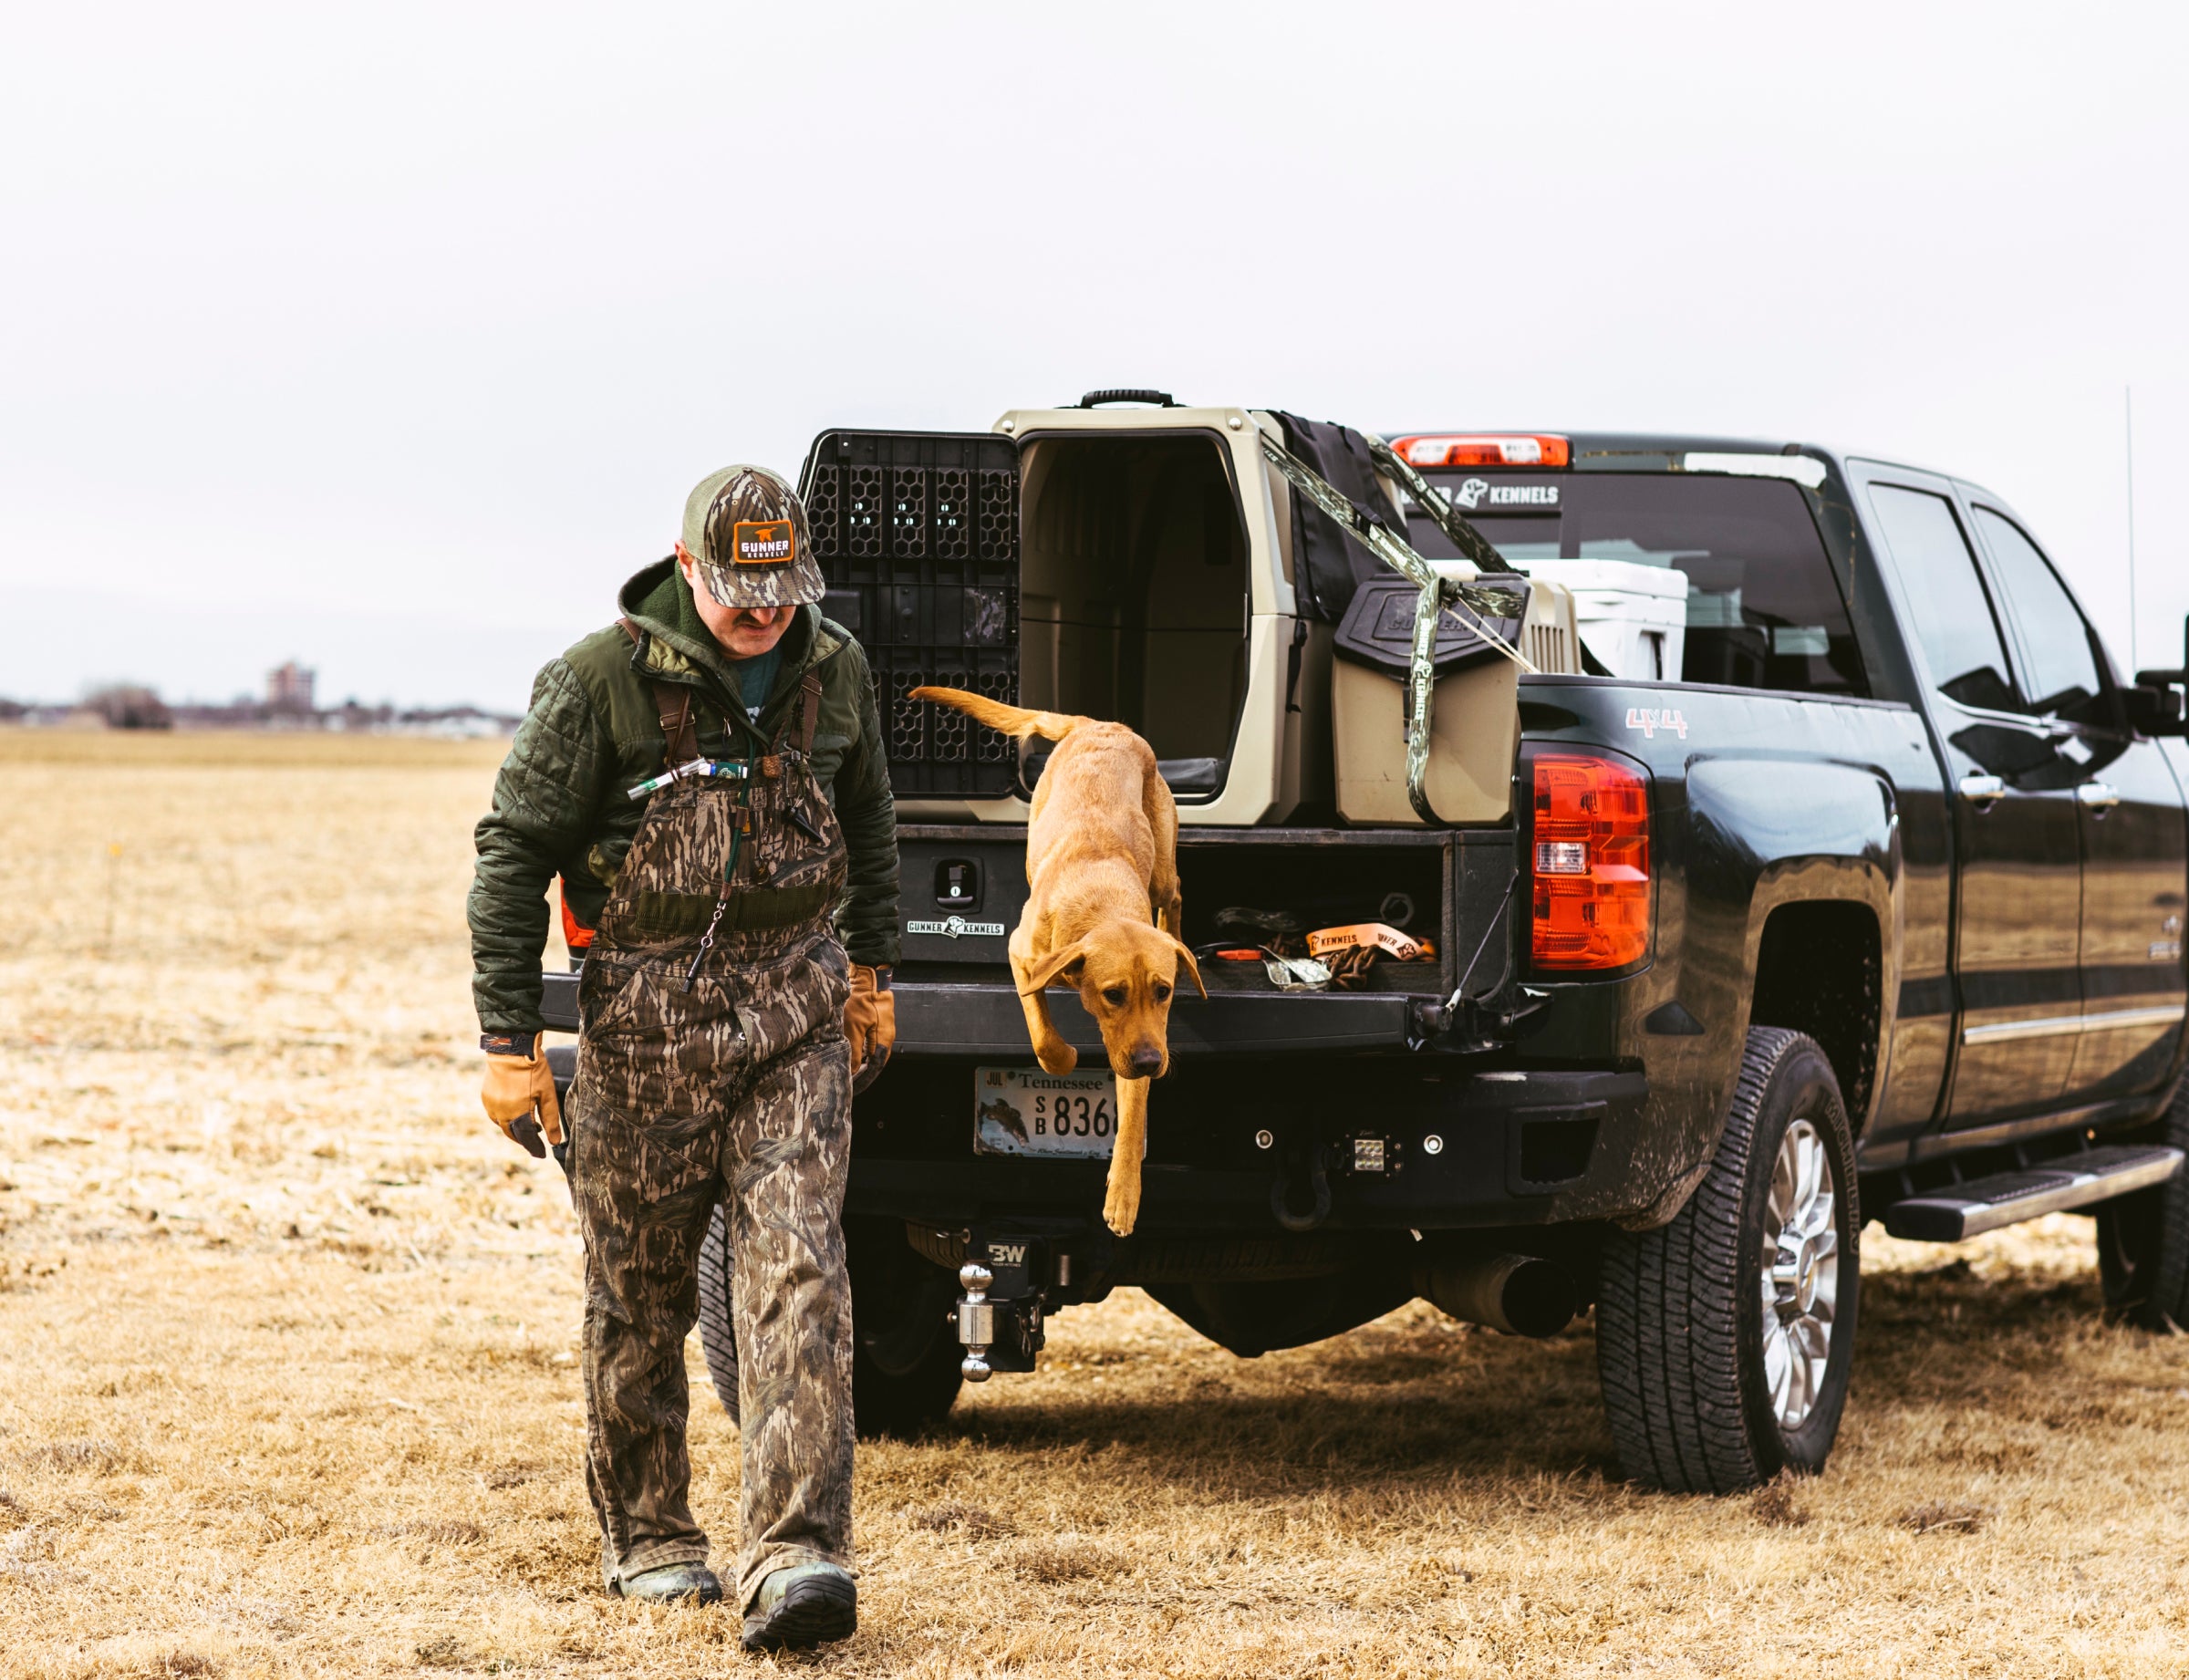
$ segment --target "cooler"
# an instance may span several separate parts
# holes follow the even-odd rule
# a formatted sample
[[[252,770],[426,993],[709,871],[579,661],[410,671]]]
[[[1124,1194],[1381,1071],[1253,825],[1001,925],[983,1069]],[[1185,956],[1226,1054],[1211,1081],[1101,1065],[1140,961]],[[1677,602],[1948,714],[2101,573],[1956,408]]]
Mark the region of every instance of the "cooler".
[[[1518,562],[1519,568],[1537,578],[1562,585],[1572,592],[1580,636],[1590,652],[1615,677],[1632,680],[1679,680],[1682,677],[1689,581],[1678,568],[1613,560],[1559,559]]]

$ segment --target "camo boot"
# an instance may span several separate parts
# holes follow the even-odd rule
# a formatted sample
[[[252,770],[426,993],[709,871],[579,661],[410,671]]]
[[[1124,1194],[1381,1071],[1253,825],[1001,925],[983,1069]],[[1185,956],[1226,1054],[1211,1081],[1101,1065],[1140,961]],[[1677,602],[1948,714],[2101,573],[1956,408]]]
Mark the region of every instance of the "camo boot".
[[[744,1619],[742,1644],[746,1651],[802,1649],[850,1637],[856,1628],[856,1587],[851,1574],[828,1563],[813,1563],[775,1570],[764,1577]]]

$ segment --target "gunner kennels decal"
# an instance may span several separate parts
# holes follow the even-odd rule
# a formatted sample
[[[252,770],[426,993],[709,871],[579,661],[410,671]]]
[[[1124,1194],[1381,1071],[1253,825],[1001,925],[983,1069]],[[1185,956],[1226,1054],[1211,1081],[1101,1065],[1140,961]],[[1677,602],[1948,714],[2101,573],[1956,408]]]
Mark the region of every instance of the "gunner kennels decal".
[[[1007,930],[1001,922],[971,922],[954,914],[941,920],[909,919],[905,926],[908,934],[938,936],[954,939],[963,937],[1002,937]]]
[[[1479,477],[1468,477],[1452,493],[1452,501],[1464,511],[1526,508],[1530,510],[1555,511],[1561,506],[1560,486],[1554,483],[1491,484]]]

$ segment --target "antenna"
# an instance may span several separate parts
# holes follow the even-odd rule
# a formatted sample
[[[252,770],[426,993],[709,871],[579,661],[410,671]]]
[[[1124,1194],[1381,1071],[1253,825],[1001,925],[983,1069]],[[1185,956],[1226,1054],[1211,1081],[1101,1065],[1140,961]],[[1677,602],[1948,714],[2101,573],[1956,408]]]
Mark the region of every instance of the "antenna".
[[[2129,663],[2132,670],[2139,668],[2137,635],[2138,625],[2134,531],[2133,454],[2132,431],[2132,386],[2124,385],[2124,447],[2127,508],[2127,543],[2129,594],[2131,612],[2131,658]]]

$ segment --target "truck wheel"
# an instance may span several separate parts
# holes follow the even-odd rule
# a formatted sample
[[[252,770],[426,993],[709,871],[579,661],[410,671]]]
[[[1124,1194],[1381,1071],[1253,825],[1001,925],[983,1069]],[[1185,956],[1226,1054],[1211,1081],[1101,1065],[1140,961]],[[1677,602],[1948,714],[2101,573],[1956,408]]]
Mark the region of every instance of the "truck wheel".
[[[1781,1028],[1752,1028],[1722,1138],[1708,1172],[1675,1220],[1655,1231],[1614,1234],[1603,1252],[1596,1309],[1600,1380],[1621,1463],[1636,1481],[1670,1491],[1728,1494],[1761,1486],[1784,1469],[1814,1474],[1825,1466],[1847,1398],[1859,1291],[1859,1218],[1851,1132],[1832,1068],[1813,1039]]]
[[[2097,1236],[2105,1304],[2108,1314],[2152,1330],[2189,1329],[2189,1167],[2164,1183],[2098,1206]],[[2157,1141],[2189,1151],[2189,1079],[2176,1092]]]
[[[923,1260],[906,1245],[900,1226],[887,1221],[872,1229],[847,1221],[846,1232],[854,1296],[854,1416],[861,1437],[913,1436],[945,1416],[961,1387],[960,1350],[950,1324],[954,1293],[950,1275]],[[731,1313],[731,1275],[724,1215],[719,1206],[711,1216],[699,1260],[699,1332],[712,1385],[733,1423],[741,1420],[737,1344]]]

